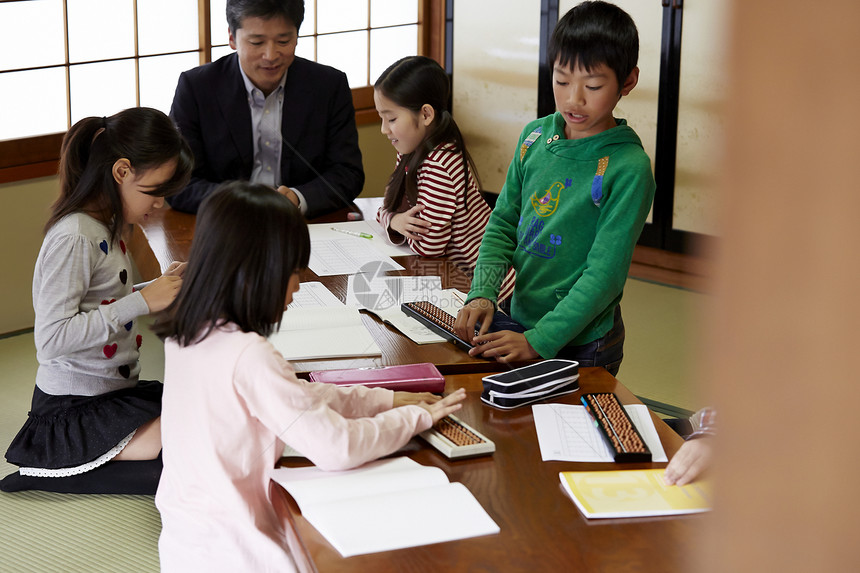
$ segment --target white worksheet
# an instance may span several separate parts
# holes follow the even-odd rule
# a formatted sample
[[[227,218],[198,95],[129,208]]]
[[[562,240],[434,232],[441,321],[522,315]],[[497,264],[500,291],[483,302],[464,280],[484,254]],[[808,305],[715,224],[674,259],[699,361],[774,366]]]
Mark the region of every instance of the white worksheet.
[[[343,239],[312,239],[309,267],[317,276],[350,275],[360,272],[366,272],[377,273],[389,270],[404,270],[402,266],[389,257],[383,254],[373,246],[369,240],[356,237],[347,237]]]
[[[542,461],[605,462],[613,462],[614,458],[611,450],[584,406],[561,404],[539,404],[532,407],[541,453]],[[653,462],[664,462],[668,460],[647,407],[641,404],[623,406],[650,450]]]
[[[327,307],[341,307],[345,304],[338,298],[326,287],[321,282],[315,281],[305,282],[300,284],[300,288],[297,292],[293,294],[293,299],[287,309],[302,308]]]
[[[401,303],[422,300],[428,301],[455,317],[467,295],[455,289],[441,289],[441,276],[394,276],[382,275],[374,277],[366,274],[356,274],[348,277],[347,304],[368,310],[418,344],[446,342],[445,338],[431,330],[414,318],[408,315],[400,309]]]
[[[373,275],[363,274],[349,275],[346,300],[347,304],[373,311],[385,310],[391,308],[399,308],[401,303],[422,300],[435,301],[442,289],[441,277],[437,276]]]
[[[406,244],[394,245],[387,238],[387,234],[375,219],[364,219],[366,220],[331,223],[317,223],[308,225],[310,238],[312,242],[319,240],[339,239],[350,238],[349,233],[367,233],[373,238],[351,237],[361,244],[369,244],[386,256],[407,256],[416,254]]]

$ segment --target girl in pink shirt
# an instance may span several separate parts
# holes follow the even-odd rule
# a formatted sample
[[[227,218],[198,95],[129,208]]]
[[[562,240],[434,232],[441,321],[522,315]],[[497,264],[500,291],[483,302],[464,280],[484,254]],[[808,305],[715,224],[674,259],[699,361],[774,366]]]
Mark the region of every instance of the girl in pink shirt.
[[[195,235],[181,291],[168,311],[170,318],[155,328],[165,339],[165,385],[162,414],[163,471],[155,501],[163,519],[159,547],[162,571],[295,571],[294,554],[299,542],[287,521],[273,506],[268,473],[280,456],[285,442],[325,470],[345,470],[393,452],[441,418],[458,409],[465,394],[461,390],[443,399],[428,393],[418,394],[305,382],[297,378],[292,367],[267,340],[299,286],[299,271],[308,265],[310,245],[307,227],[297,208],[287,198],[262,185],[234,182],[225,184],[203,202],[197,219]]]

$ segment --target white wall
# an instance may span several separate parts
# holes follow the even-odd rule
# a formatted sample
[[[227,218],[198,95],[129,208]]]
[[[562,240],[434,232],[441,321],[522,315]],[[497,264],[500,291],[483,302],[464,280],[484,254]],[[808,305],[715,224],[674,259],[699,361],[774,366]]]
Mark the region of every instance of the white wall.
[[[49,208],[58,194],[58,181],[56,176],[0,185],[0,202],[4,206],[0,213],[0,242],[3,246],[0,264],[0,334],[33,327],[34,316],[31,293],[33,269],[43,237],[42,228],[49,215]]]
[[[718,181],[722,162],[725,116],[721,113],[727,97],[727,53],[730,42],[728,27],[730,8],[726,3],[709,0],[687,0],[684,4],[681,62],[681,70],[673,225],[675,229],[717,235]]]
[[[467,147],[477,166],[483,188],[498,192],[501,188],[519,136],[525,124],[537,117],[537,87],[539,48],[540,0],[518,0],[514,2],[500,2],[496,0],[458,0],[454,6],[453,115],[465,138]]]
[[[537,95],[539,56],[540,0],[495,1],[489,0],[458,0],[454,5],[454,117],[463,132],[486,189],[500,191],[519,135],[524,125],[537,117]],[[688,0],[684,4],[684,16],[674,222],[676,229],[715,235],[715,189],[722,135],[722,120],[719,111],[726,93],[724,60],[727,46],[728,7],[723,3],[706,0]],[[616,0],[617,4],[627,11],[635,21],[640,35],[640,83],[616,108],[616,116],[625,118],[638,133],[653,164],[656,140],[657,106],[662,28],[662,9],[658,1]],[[560,17],[579,0],[563,0],[559,7]]]

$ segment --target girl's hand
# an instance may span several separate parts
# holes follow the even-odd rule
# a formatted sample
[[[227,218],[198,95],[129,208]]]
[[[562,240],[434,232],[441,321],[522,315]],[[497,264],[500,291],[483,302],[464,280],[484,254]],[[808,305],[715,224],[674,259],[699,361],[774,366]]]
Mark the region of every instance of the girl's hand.
[[[413,392],[395,391],[393,405],[394,408],[408,405],[419,405],[423,402],[430,404],[434,403],[442,399],[441,396],[428,392],[417,393]]]
[[[475,325],[480,322],[481,325],[479,334],[485,334],[491,325],[495,310],[493,302],[485,298],[475,298],[467,303],[458,313],[457,317],[454,324],[454,330],[458,337],[465,341],[471,341],[475,336]]]
[[[433,403],[422,402],[417,405],[428,411],[431,415],[434,424],[445,417],[462,407],[461,402],[465,399],[466,395],[464,388],[460,388],[451,394]]]
[[[506,330],[473,337],[472,342],[475,346],[469,350],[470,356],[481,356],[487,358],[494,358],[501,363],[506,363],[540,358],[540,355],[536,352],[522,333]]]
[[[173,261],[169,266],[165,272],[164,270],[163,276],[176,276],[180,277],[184,274],[187,264],[188,263]]]
[[[696,479],[710,465],[712,454],[712,445],[710,437],[701,437],[684,442],[666,468],[664,475],[664,481],[669,485],[684,485]]]
[[[179,292],[182,282],[182,277],[165,274],[150,283],[140,291],[152,314],[163,310],[175,299]]]
[[[392,218],[389,225],[390,229],[402,235],[408,239],[415,240],[420,240],[431,226],[430,222],[422,219],[418,216],[424,208],[424,204],[418,204],[405,212],[395,214]]]

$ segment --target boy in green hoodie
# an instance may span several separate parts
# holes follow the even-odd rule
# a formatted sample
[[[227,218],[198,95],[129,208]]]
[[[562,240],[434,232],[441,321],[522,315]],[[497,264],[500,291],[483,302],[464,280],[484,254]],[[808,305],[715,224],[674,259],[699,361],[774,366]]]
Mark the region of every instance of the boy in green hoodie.
[[[571,9],[556,25],[548,50],[557,113],[531,122],[524,128],[504,185],[484,235],[469,296],[454,325],[460,337],[476,345],[469,353],[507,362],[554,357],[578,360],[581,366],[601,366],[616,375],[623,355],[624,328],[619,305],[635,245],[652,204],[655,188],[650,162],[636,133],[621,119],[613,118],[613,110],[622,96],[628,95],[638,82],[638,33],[630,15],[614,5],[603,2],[584,2]],[[516,282],[506,326],[499,321],[496,306],[500,284],[510,266],[516,270]]]

